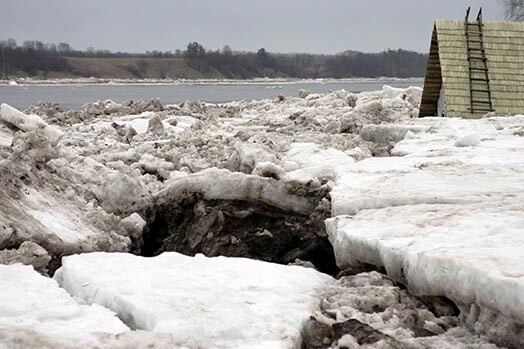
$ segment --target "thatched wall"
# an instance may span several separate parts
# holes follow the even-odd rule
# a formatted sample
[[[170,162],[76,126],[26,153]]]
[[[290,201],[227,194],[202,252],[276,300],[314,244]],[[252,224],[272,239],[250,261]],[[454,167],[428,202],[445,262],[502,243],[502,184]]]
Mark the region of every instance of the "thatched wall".
[[[448,116],[455,117],[479,117],[470,113],[470,97],[469,64],[467,58],[467,48],[464,21],[436,20],[434,28],[422,101],[419,116],[430,116],[436,114],[438,95],[441,84],[444,84]],[[512,114],[524,114],[524,23],[485,22],[483,28],[484,47],[486,52],[493,106],[498,115]]]

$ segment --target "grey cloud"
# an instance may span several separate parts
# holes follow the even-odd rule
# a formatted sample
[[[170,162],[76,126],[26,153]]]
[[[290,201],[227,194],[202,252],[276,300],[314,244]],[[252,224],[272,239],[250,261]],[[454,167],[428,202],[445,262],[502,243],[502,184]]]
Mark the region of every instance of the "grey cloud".
[[[172,50],[185,47],[189,41],[198,41],[208,48],[217,49],[227,44],[235,50],[256,50],[261,47],[274,52],[336,53],[349,49],[374,52],[389,48],[402,48],[424,52],[428,50],[433,21],[437,18],[462,19],[468,6],[472,6],[474,11],[483,5],[486,20],[503,20],[502,10],[497,0],[366,0],[187,0],[115,0],[111,1],[97,0],[2,0],[2,19],[0,23],[0,39],[12,37],[21,42],[25,40],[38,40],[46,42],[68,42],[76,49],[84,49],[88,46],[116,51],[143,52],[147,50]]]

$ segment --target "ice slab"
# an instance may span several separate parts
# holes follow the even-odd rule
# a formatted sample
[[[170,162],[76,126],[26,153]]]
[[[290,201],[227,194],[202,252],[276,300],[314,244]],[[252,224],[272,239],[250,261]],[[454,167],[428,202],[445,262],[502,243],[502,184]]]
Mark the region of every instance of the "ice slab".
[[[312,143],[292,143],[289,150],[281,155],[285,164],[295,164],[297,169],[293,171],[289,171],[285,179],[288,180],[297,180],[303,182],[316,178],[325,178],[333,180],[337,177],[340,172],[345,172],[347,167],[351,167],[355,161],[348,155],[341,151],[332,148],[322,149],[318,144]]]
[[[524,144],[519,132],[524,124],[524,116],[470,120],[433,118],[415,121],[410,124],[429,127],[428,132],[410,133],[391,151],[396,157],[367,159],[357,163],[339,177],[332,195],[333,218],[326,225],[334,247],[338,264],[343,268],[358,262],[365,262],[386,267],[389,275],[407,282],[411,290],[421,295],[444,295],[461,304],[475,304],[524,323],[524,232],[522,228],[524,220]],[[462,141],[472,133],[479,142],[468,142],[465,147]]]
[[[164,189],[155,195],[156,204],[164,203],[173,200],[173,198],[182,197],[189,192],[195,192],[200,193],[206,200],[227,200],[260,201],[287,211],[302,213],[308,213],[313,212],[316,204],[315,199],[290,194],[288,189],[285,184],[274,180],[253,175],[248,175],[238,172],[234,172],[224,169],[211,168],[186,176],[173,179]],[[220,177],[220,181],[215,180]],[[231,188],[237,188],[232,191]]]
[[[72,297],[53,280],[37,273],[32,267],[19,264],[12,265],[0,265],[0,348],[76,348],[85,347],[92,348],[98,346],[98,333],[114,335],[129,331],[128,327],[116,317],[115,313],[98,305],[80,305],[74,301]]]
[[[9,147],[11,146],[14,135],[14,131],[12,129],[8,128],[6,123],[0,121],[0,147]]]
[[[138,134],[145,134],[148,130],[149,124],[149,120],[157,114],[153,112],[144,112],[137,115],[128,115],[114,118],[113,121],[119,124],[124,125],[128,125],[132,127]],[[174,126],[170,123],[166,121],[161,121],[164,129],[169,130],[173,132],[179,132],[183,131],[191,126],[198,121],[198,120],[189,116],[173,116],[168,119],[172,122],[176,121],[176,126]]]
[[[42,246],[52,255],[58,255],[69,252],[91,251],[96,249],[105,248],[111,251],[126,251],[130,242],[129,238],[113,233],[109,233],[96,227],[92,219],[79,207],[72,202],[61,196],[61,192],[55,193],[48,189],[24,185],[18,197],[13,197],[9,193],[0,188],[0,197],[3,201],[3,206],[0,212],[0,243],[6,245],[14,242],[27,240],[35,242]]]
[[[21,130],[26,132],[35,129],[40,130],[44,135],[48,137],[49,141],[52,145],[56,145],[61,138],[63,137],[64,133],[56,127],[49,125],[40,117],[36,115],[28,115],[21,112],[5,103],[0,104],[0,120],[4,121]]]
[[[183,345],[193,348],[300,348],[301,332],[304,323],[318,307],[320,290],[332,282],[332,278],[314,270],[295,266],[285,266],[241,258],[230,258],[222,257],[208,258],[201,255],[190,257],[176,253],[165,253],[157,257],[147,258],[127,254],[111,253],[92,253],[64,257],[62,267],[54,277],[69,293],[90,303],[96,303],[115,311],[130,327],[160,333],[170,333],[178,345]]]

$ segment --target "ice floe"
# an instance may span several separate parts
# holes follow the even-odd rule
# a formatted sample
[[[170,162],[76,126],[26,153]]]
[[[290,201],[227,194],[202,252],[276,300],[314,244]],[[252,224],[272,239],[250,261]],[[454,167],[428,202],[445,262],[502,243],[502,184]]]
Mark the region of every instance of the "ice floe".
[[[91,304],[99,304],[112,310],[132,328],[162,333],[171,333],[177,345],[195,348],[300,348],[302,327],[312,313],[318,309],[320,290],[333,282],[332,278],[309,268],[272,264],[243,258],[207,257],[200,255],[190,257],[175,253],[166,253],[149,259],[126,254],[93,253],[64,257],[62,267],[54,277],[69,293]]]

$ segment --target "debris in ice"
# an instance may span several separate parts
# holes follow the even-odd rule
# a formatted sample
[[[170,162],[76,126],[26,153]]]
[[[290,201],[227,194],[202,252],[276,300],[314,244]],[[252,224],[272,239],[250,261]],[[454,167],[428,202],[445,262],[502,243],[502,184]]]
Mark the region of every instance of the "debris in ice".
[[[304,338],[306,349],[321,348],[383,348],[438,349],[447,348],[494,349],[499,348],[484,337],[480,337],[459,326],[460,319],[456,315],[439,315],[432,311],[431,305],[412,295],[406,290],[398,287],[385,275],[375,272],[344,276],[326,288],[322,295],[321,310],[312,316],[306,326]]]
[[[124,228],[128,233],[129,235],[135,239],[138,239],[141,235],[146,224],[146,222],[138,213],[134,213],[129,216],[122,219],[121,223]]]
[[[29,241],[24,241],[19,247],[18,249],[11,249],[13,250],[6,249],[0,251],[0,264],[10,264],[21,263],[27,265],[31,265],[39,272],[45,274],[48,272],[47,267],[51,259],[47,251],[36,243]]]
[[[159,136],[164,134],[164,127],[162,123],[162,121],[158,115],[156,115],[149,119],[148,124],[147,132],[150,132],[154,134]]]
[[[308,97],[311,93],[311,91],[307,89],[300,89],[299,92],[299,96],[300,98],[304,98]]]
[[[325,198],[329,192],[330,186],[311,181],[301,182],[284,178],[278,180],[274,178],[283,175],[283,169],[268,162],[259,162],[254,174],[250,175],[226,170],[209,169],[193,174],[174,178],[168,181],[165,189],[155,194],[145,216],[147,222],[142,237],[134,243],[137,251],[144,255],[156,255],[165,251],[175,251],[187,254],[204,253],[209,256],[240,256],[286,264],[292,262],[297,258],[311,262],[320,270],[332,273],[337,273],[331,246],[327,240],[324,223],[329,213],[330,204]]]

